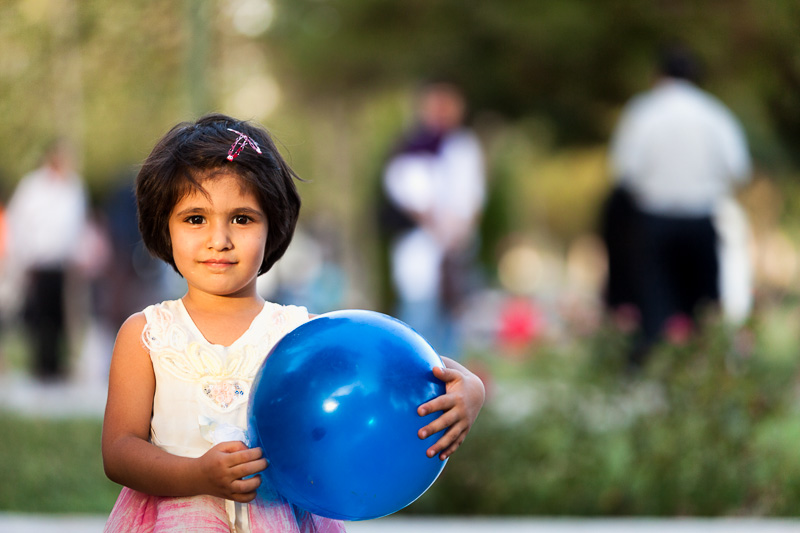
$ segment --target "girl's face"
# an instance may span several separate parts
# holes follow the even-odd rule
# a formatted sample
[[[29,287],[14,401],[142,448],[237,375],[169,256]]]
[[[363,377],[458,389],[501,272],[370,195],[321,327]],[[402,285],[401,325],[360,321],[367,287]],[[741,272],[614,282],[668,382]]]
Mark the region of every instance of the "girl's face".
[[[176,203],[169,218],[169,227],[173,256],[177,268],[187,281],[190,292],[197,291],[218,296],[255,296],[258,271],[264,258],[267,235],[267,218],[254,194],[246,189],[241,181],[235,174],[222,172],[201,181],[205,194],[201,191],[193,190]]]

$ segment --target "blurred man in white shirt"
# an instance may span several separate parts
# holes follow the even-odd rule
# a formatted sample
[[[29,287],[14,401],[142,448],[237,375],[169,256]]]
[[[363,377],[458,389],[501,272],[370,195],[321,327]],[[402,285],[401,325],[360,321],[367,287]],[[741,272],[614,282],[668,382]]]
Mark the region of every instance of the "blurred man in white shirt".
[[[664,54],[660,76],[652,89],[634,98],[625,108],[611,142],[611,166],[619,186],[630,194],[639,213],[636,244],[638,264],[637,303],[641,316],[643,340],[633,362],[637,362],[675,319],[679,322],[694,318],[699,306],[720,300],[720,265],[717,252],[718,238],[714,223],[715,214],[723,202],[731,198],[736,187],[749,179],[751,165],[745,135],[737,119],[719,100],[702,90],[695,84],[699,68],[695,58],[686,50],[674,47]]]
[[[70,146],[63,141],[58,141],[49,148],[40,167],[23,177],[17,186],[8,206],[8,266],[18,270],[25,278],[24,318],[29,330],[34,352],[33,371],[38,378],[49,380],[65,377],[67,345],[64,308],[65,279],[67,271],[85,251],[81,245],[87,222],[87,196],[82,179],[73,169],[73,156]],[[83,258],[90,261],[95,258]]]

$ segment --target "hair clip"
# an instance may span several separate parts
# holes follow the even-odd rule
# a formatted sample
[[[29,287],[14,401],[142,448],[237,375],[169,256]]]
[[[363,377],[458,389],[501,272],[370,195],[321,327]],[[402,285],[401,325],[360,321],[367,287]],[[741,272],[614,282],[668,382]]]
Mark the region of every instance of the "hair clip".
[[[237,134],[238,136],[228,151],[227,160],[232,161],[240,154],[244,147],[248,144],[260,155],[262,152],[258,144],[247,135],[231,128],[227,128],[228,130]]]

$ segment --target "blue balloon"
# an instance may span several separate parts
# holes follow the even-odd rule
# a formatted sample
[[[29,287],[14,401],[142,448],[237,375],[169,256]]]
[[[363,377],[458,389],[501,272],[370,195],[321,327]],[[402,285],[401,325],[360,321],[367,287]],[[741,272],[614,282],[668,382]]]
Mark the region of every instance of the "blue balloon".
[[[437,412],[421,417],[416,413],[419,406],[445,392],[445,384],[433,376],[432,367],[444,365],[431,346],[411,328],[400,321],[379,313],[361,310],[344,310],[321,315],[296,328],[277,343],[266,358],[254,382],[248,407],[249,433],[261,448],[270,465],[262,474],[262,487],[276,491],[290,502],[317,515],[351,521],[373,519],[393,513],[412,503],[431,486],[447,462],[426,456],[427,448],[441,436],[441,432],[422,440],[417,437],[419,429],[439,416]]]

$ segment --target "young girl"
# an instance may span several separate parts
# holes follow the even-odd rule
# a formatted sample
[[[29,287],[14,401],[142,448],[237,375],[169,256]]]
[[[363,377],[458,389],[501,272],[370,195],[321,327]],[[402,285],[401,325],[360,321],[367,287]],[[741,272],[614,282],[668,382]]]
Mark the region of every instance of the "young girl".
[[[119,331],[112,358],[102,441],[104,467],[109,478],[124,486],[105,528],[112,532],[161,531],[298,531],[344,531],[341,522],[316,516],[291,505],[279,496],[254,498],[261,481],[257,473],[269,467],[259,448],[247,448],[245,436],[247,402],[254,375],[276,340],[310,318],[305,308],[267,303],[256,293],[256,277],[269,270],[288,248],[301,205],[294,183],[295,175],[281,157],[266,130],[223,115],[209,115],[192,124],[178,124],[159,141],[137,175],[136,188],[140,229],[146,247],[185,277],[189,289],[181,299],[153,305],[130,317]],[[446,369],[433,369],[436,377],[446,383],[446,393],[419,407],[419,415],[441,411],[441,416],[418,431],[423,439],[448,427],[443,436],[429,447],[428,455],[445,459],[461,445],[483,403],[484,391],[481,381],[457,362],[444,358]]]

